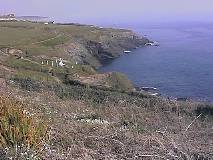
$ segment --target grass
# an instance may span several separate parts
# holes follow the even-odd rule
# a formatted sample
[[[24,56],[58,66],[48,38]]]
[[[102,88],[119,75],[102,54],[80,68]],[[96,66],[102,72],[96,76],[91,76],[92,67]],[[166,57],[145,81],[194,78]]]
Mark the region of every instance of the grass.
[[[54,82],[54,78],[47,73],[40,72],[27,70],[21,70],[17,72],[14,76],[14,78],[18,79],[22,78],[23,79],[30,79],[36,81],[41,81],[50,82]]]
[[[96,74],[97,73],[91,66],[87,65],[81,65],[77,64],[79,65],[74,65],[73,64],[74,68],[70,70],[72,73],[72,74],[76,74],[84,76],[93,75],[91,74]],[[71,65],[67,66],[70,68],[73,68],[71,67],[72,65]]]
[[[79,121],[82,120],[101,120],[101,116],[96,113],[96,114],[84,115],[80,115],[75,119]]]
[[[26,51],[29,53],[28,56],[44,56],[51,58],[55,57],[59,57],[63,58],[67,60],[77,60],[81,59],[83,63],[84,62],[94,67],[100,67],[104,57],[104,54],[108,53],[108,56],[116,57],[126,49],[130,48],[134,48],[139,45],[136,42],[130,41],[127,37],[131,38],[134,34],[128,30],[114,29],[109,28],[105,29],[96,27],[92,27],[87,25],[59,25],[53,24],[45,25],[41,23],[19,22],[0,22],[0,48],[16,48],[20,49],[25,52]],[[96,45],[101,44],[101,52],[94,55],[97,51],[95,47],[88,49],[88,42],[91,42]],[[120,40],[122,36],[124,40]]]
[[[13,73],[14,77],[22,79],[27,79],[29,78],[36,81],[44,81],[53,82],[56,80],[54,79],[59,79],[63,82],[67,81],[66,80],[67,75],[71,76],[75,74],[82,75],[88,75],[95,74],[96,72],[93,68],[87,65],[79,65],[81,64],[76,65],[73,61],[69,61],[67,62],[65,67],[56,66],[56,63],[52,68],[51,63],[51,61],[56,61],[53,59],[49,59],[51,58],[45,59],[37,58],[33,58],[26,56],[22,59],[21,58],[17,59],[17,58],[13,56],[8,56],[7,59],[2,62],[7,67],[15,69],[15,72]],[[49,65],[43,64],[42,66],[41,61],[46,62],[46,60],[48,60],[50,64]]]
[[[64,43],[68,42],[70,38],[66,36],[62,33],[55,31],[55,29],[51,27],[50,28],[45,25],[41,24],[26,22],[1,22],[0,25],[0,35],[1,33],[0,42],[0,48],[18,48],[25,52],[26,51],[28,52],[28,56],[34,56],[45,55],[51,58],[52,57],[61,57],[67,59],[71,58],[64,52],[63,48],[55,48],[55,46],[64,44]]]
[[[0,35],[1,33],[0,42],[0,48],[12,48],[19,49],[23,51],[23,55],[20,55],[25,59],[18,59],[14,56],[3,57],[1,60],[2,64],[10,68],[15,69],[15,77],[20,78],[30,78],[34,80],[45,81],[52,81],[54,78],[47,74],[51,70],[54,75],[55,76],[63,81],[64,81],[66,74],[72,75],[76,73],[86,75],[94,74],[95,72],[90,66],[84,65],[75,65],[75,61],[66,51],[63,47],[64,44],[71,40],[72,41],[75,36],[70,35],[69,31],[73,30],[72,34],[79,34],[74,32],[79,28],[83,32],[89,32],[89,26],[83,27],[72,26],[54,25],[47,25],[35,23],[25,22],[0,22]],[[58,67],[54,67],[43,65],[41,65],[41,61],[50,60],[48,61],[55,60],[56,57],[64,58],[67,62],[67,67],[62,68]],[[74,66],[74,68],[71,67]]]
[[[28,79],[29,78],[36,81],[54,81],[54,79],[49,73],[51,67],[39,64],[38,62],[29,60],[30,59],[18,59],[15,57],[10,57],[5,61],[4,62],[5,66],[11,67],[12,68],[16,70],[14,74],[13,73],[13,77],[18,78]]]
[[[47,41],[45,41],[39,44],[45,45],[43,46],[53,47],[58,45],[62,45],[69,41],[69,38],[67,36],[63,35],[59,35],[59,36],[54,38]]]
[[[24,89],[33,91],[40,88],[47,89],[55,92],[56,95],[62,99],[67,99],[72,98],[76,100],[82,100],[88,102],[93,105],[97,106],[97,105],[106,103],[110,101],[111,102],[119,103],[120,98],[121,99],[125,99],[125,101],[129,103],[133,103],[138,105],[142,103],[147,100],[147,107],[151,106],[156,101],[157,103],[160,99],[153,97],[152,99],[150,96],[142,94],[133,94],[132,92],[128,92],[110,89],[108,88],[101,88],[94,86],[90,86],[83,84],[76,82],[78,83],[72,82],[74,83],[68,85],[51,83],[48,84],[44,82],[43,84],[38,83],[35,81],[30,79],[16,78],[15,77],[14,81]],[[149,104],[148,105],[149,98],[152,102],[153,103]]]
[[[24,154],[24,151],[29,153],[29,151],[38,150],[41,148],[46,135],[47,127],[43,122],[36,122],[28,112],[24,110],[23,104],[10,99],[5,97],[0,96],[0,149],[6,148],[8,149],[6,153],[4,153],[8,156],[11,156],[16,159],[22,159]],[[31,157],[35,157],[31,155],[24,155],[27,156],[33,158]]]
[[[72,35],[72,38],[81,39],[81,40],[86,38],[87,39],[100,40],[96,38],[101,36],[100,35],[99,33],[93,34],[95,33],[91,32],[91,27],[87,26],[81,26],[71,25],[67,26],[61,25],[49,25],[47,26],[40,23],[20,22],[1,22],[0,25],[0,35],[1,33],[0,41],[2,46],[21,46],[30,45],[30,43],[33,43],[50,39],[50,41],[43,42],[42,44],[46,46],[50,46],[50,47],[67,42],[70,38],[67,36],[65,36],[65,34]],[[54,39],[55,36],[59,36],[58,37]],[[96,30],[98,29],[93,29]]]
[[[49,70],[47,66],[43,66],[37,62],[35,62],[25,59],[18,59],[15,57],[10,57],[4,62],[5,64],[5,65],[13,68],[19,70],[29,70],[41,72],[47,73],[48,71]]]
[[[10,23],[0,23],[0,32],[1,36],[0,38],[1,46],[22,46],[30,44],[35,42],[44,40],[55,36],[55,34],[51,32],[45,31],[44,28],[35,26],[32,26],[32,25],[28,23],[24,23],[27,25],[31,25],[29,27],[25,26],[27,27],[22,26],[24,25],[23,23],[16,22],[12,22]],[[22,25],[21,27],[20,24]]]
[[[188,102],[178,102],[166,100],[160,97],[153,97],[114,90],[93,87],[80,84],[64,85],[39,83],[32,81],[27,82],[23,80],[19,80],[18,84],[24,84],[29,87],[35,85],[35,88],[42,88],[46,92],[33,92],[33,94],[18,90],[17,92],[24,97],[25,101],[38,106],[29,108],[45,115],[44,116],[49,120],[53,129],[51,132],[49,143],[53,145],[49,146],[56,151],[49,153],[47,159],[60,159],[59,157],[63,157],[62,159],[89,159],[88,156],[92,159],[104,159],[104,157],[109,157],[112,159],[133,159],[139,155],[155,155],[171,159],[177,156],[182,158],[200,156],[204,153],[204,157],[212,157],[209,148],[212,146],[210,141],[208,141],[211,136],[209,133],[212,121],[211,117],[211,106],[195,104]],[[201,113],[206,115],[203,119],[200,118],[193,122],[193,120]],[[192,121],[193,123],[186,133],[185,129]],[[205,146],[201,145],[205,142]],[[173,152],[173,155],[168,153]]]
[[[56,56],[58,55],[57,50],[55,50],[52,48],[46,46],[38,45],[29,45],[25,48],[23,49],[26,50],[27,50],[29,54],[29,56],[35,56],[46,55],[47,57]]]
[[[133,88],[133,85],[129,79],[128,81],[128,78],[124,74],[116,72],[114,72],[108,77],[108,81],[111,86],[115,89],[120,90],[129,91],[133,90],[134,86]]]

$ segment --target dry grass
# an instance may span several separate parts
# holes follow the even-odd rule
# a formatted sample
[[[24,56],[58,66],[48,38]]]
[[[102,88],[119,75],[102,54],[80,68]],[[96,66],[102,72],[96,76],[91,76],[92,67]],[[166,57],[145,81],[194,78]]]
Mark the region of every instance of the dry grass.
[[[6,97],[1,96],[0,99],[0,149],[7,148],[7,150],[5,153],[8,157],[9,155],[15,158],[21,158],[22,152],[37,150],[41,149],[46,135],[47,127],[43,122],[37,122],[33,119],[31,114],[24,110],[24,106],[23,104],[10,99]],[[25,157],[28,156],[32,156],[30,155],[25,155]]]
[[[130,95],[126,93],[95,88],[88,88],[84,86],[60,85],[56,85],[45,87],[45,83],[41,84],[37,82],[29,81],[25,81],[18,83],[15,80],[7,85],[12,88],[12,96],[16,99],[20,100],[30,105],[22,106],[31,113],[35,113],[43,120],[47,120],[50,127],[47,135],[48,139],[45,144],[41,155],[43,159],[57,159],[61,160],[68,159],[90,160],[97,159],[109,159],[113,160],[117,159],[138,160],[159,160],[163,159],[198,160],[212,159],[213,155],[212,126],[212,106],[203,104],[188,102],[179,102],[167,100],[162,98],[134,95]],[[26,87],[16,87],[15,83],[20,85],[23,83]],[[33,89],[38,87],[39,85],[41,89]]]
[[[70,96],[62,99],[56,95],[52,91],[32,92],[27,92],[24,90],[17,90],[14,94],[15,97],[24,101],[30,104],[28,110],[32,110],[38,114],[43,114],[49,121],[51,128],[48,134],[49,139],[47,147],[44,152],[43,157],[45,159],[110,159],[126,159],[135,160],[146,159],[150,160],[173,159],[188,160],[195,159],[199,159],[203,160],[212,158],[213,142],[211,139],[212,116],[210,112],[212,107],[208,105],[208,112],[201,111],[200,107],[205,109],[206,105],[187,102],[178,102],[166,100],[162,98],[156,98],[132,96],[124,96],[124,93],[120,94],[117,92],[112,96],[108,96],[98,104],[94,105],[83,98],[78,98]],[[88,96],[89,93],[86,88],[82,87],[83,96]],[[97,90],[97,98],[101,96],[102,91]],[[94,98],[95,94],[90,96]],[[77,94],[75,90],[71,89]],[[199,113],[197,110],[199,107]]]

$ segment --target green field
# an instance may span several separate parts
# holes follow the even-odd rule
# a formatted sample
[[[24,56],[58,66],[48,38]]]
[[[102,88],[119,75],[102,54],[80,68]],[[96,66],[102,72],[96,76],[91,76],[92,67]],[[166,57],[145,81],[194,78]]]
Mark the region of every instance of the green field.
[[[43,44],[49,46],[53,46],[67,42],[70,39],[84,40],[87,39],[91,40],[98,41],[104,40],[104,38],[110,38],[112,35],[121,33],[125,32],[125,30],[113,29],[104,29],[90,26],[86,25],[56,25],[52,24],[46,25],[40,23],[22,22],[0,22],[0,42],[1,46],[23,46],[53,38],[59,35],[63,35],[54,40],[55,41],[50,40],[50,42],[46,42]]]

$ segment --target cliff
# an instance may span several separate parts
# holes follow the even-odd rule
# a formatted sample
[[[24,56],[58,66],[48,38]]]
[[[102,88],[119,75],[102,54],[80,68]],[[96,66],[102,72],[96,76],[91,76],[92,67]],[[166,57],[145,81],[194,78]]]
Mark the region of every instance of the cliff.
[[[88,64],[96,68],[99,67],[108,61],[113,59],[123,54],[125,50],[130,50],[135,49],[135,48],[144,46],[150,40],[146,39],[148,38],[140,37],[133,32],[129,30],[119,29],[106,28],[102,28],[90,26],[84,26],[80,25],[79,28],[84,28],[84,35],[79,34],[79,32],[75,34],[71,33],[72,37],[74,38],[76,43],[71,43],[64,47],[66,48],[68,53],[77,61],[84,64]],[[85,27],[88,28],[86,32]]]
[[[109,60],[113,59],[123,54],[125,50],[132,50],[138,48],[136,47],[141,47],[145,45],[148,41],[149,43],[148,39],[140,37],[139,37],[131,31],[127,31],[117,32],[116,31],[115,29],[114,33],[107,34],[100,38],[101,40],[100,42],[96,41],[88,40],[84,43],[89,54],[96,58],[100,63],[100,66]],[[86,58],[85,61],[87,62]]]

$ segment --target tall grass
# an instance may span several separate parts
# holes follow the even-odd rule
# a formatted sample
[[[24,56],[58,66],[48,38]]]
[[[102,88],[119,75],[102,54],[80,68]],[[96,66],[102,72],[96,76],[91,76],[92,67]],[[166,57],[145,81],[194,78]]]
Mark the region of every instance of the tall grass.
[[[24,153],[18,153],[21,152],[25,151],[24,152],[32,150],[38,150],[42,147],[45,137],[47,129],[47,126],[41,122],[35,122],[32,117],[28,112],[23,109],[23,104],[22,104],[18,102],[18,103],[8,98],[7,98],[0,96],[0,149],[2,150],[6,149],[13,153],[11,154],[13,158],[15,157],[17,158],[19,154],[21,155]]]

